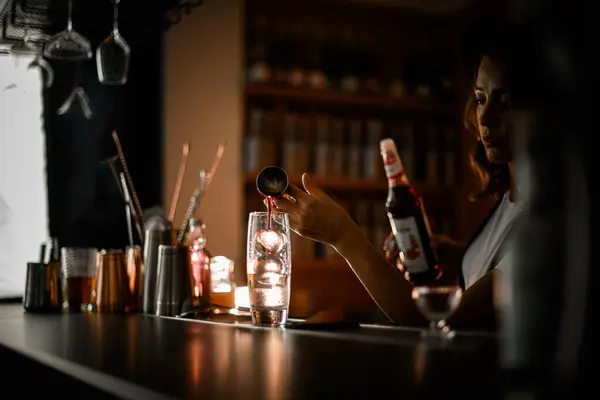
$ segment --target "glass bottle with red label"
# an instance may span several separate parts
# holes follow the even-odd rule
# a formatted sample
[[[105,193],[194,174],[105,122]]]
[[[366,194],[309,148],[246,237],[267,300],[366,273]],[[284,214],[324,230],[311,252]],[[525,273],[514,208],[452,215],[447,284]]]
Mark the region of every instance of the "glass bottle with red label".
[[[431,245],[431,235],[427,218],[424,212],[420,197],[415,188],[411,186],[405,172],[395,144],[392,139],[385,139],[380,142],[380,148],[388,184],[388,194],[386,202],[386,210],[398,250],[400,259],[404,269],[406,279],[415,285],[427,285],[441,277],[442,270],[439,264],[434,250]]]

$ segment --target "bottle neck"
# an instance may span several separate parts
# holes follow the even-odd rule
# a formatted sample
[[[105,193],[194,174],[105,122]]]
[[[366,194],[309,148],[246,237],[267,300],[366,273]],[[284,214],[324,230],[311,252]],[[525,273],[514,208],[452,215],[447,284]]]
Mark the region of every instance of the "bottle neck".
[[[383,155],[383,159],[385,172],[388,182],[388,187],[409,186],[409,182],[402,164],[400,158],[397,153],[389,152]]]
[[[202,221],[203,220],[195,219],[190,222],[190,226],[188,234],[188,240],[191,246],[200,247],[205,247],[206,243],[205,226]]]

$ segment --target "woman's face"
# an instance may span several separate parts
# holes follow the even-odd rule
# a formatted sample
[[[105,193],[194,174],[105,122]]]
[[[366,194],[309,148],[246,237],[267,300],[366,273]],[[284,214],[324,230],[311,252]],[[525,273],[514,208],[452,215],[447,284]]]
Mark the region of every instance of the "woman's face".
[[[474,93],[476,104],[476,113],[480,139],[485,149],[488,160],[493,163],[506,163],[512,161],[511,140],[508,120],[509,102],[507,87],[501,67],[490,58],[484,57],[481,62],[478,71],[474,89]]]

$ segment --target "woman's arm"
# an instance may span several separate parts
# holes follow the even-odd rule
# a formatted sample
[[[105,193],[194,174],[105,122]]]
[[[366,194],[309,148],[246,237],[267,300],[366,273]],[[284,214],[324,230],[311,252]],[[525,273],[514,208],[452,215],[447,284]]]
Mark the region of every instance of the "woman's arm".
[[[346,236],[333,246],[345,259],[383,313],[396,325],[426,326],[427,322],[419,312],[411,296],[412,285],[404,279],[403,273],[388,262],[370,242],[363,231],[359,228],[348,227]],[[450,326],[458,330],[473,330],[494,331],[496,327],[496,317],[493,300],[494,282],[499,271],[492,270],[463,293],[462,300],[459,307],[448,321]],[[457,284],[451,277],[447,275],[448,282],[439,282],[443,284]],[[454,251],[461,251],[462,247],[458,246]]]
[[[344,229],[345,234],[337,241],[331,244],[346,261],[374,301],[385,315],[394,323],[400,325],[421,325],[426,323],[425,319],[419,313],[411,297],[412,285],[404,279],[404,274],[397,268],[389,263],[377,248],[371,244],[365,232],[351,221]]]
[[[340,255],[344,258],[382,312],[394,323],[399,325],[426,326],[427,322],[419,313],[411,296],[412,285],[404,279],[403,273],[397,268],[389,263],[380,251],[371,244],[366,234],[350,217],[341,206],[314,185],[306,174],[302,177],[306,192],[291,184],[288,190],[294,200],[283,198],[276,199],[274,204],[280,210],[288,212],[292,229],[299,234],[310,239],[332,245]],[[462,302],[452,319],[456,329],[464,329],[463,326],[469,329],[485,329],[489,314],[493,315],[493,303],[488,310],[486,302],[481,300],[491,296],[493,287],[491,278],[484,277],[480,285],[475,285],[464,293]],[[480,325],[480,319],[484,317],[486,323]]]

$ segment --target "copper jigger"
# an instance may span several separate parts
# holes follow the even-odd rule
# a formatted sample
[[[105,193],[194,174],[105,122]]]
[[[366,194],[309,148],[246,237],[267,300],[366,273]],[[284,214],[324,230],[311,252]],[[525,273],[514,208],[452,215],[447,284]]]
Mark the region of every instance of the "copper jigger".
[[[283,194],[287,190],[289,183],[289,179],[287,174],[284,169],[276,166],[269,166],[261,170],[256,179],[257,190],[264,196],[269,197],[277,197]]]
[[[97,279],[94,303],[98,313],[122,313],[126,312],[129,305],[131,297],[129,287],[129,280],[127,274],[126,258],[124,252],[120,250],[103,250],[97,253],[97,270],[96,275]]]
[[[130,295],[130,303],[127,310],[129,312],[136,312],[141,310],[143,299],[143,279],[144,267],[142,257],[142,251],[141,247],[136,245],[132,248],[128,246],[127,251],[127,271]]]

